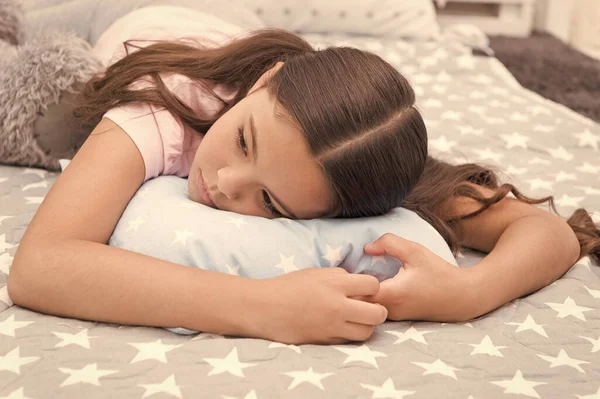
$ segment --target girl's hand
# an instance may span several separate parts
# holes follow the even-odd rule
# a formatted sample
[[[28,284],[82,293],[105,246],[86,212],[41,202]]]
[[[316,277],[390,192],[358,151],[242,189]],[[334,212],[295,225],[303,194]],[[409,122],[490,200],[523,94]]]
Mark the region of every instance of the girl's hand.
[[[388,310],[388,319],[393,320],[420,320],[453,322],[469,320],[473,303],[469,269],[461,269],[447,262],[420,244],[401,238],[393,234],[388,233],[364,247],[365,253],[375,257],[385,254],[393,256],[402,262],[403,266],[395,276],[382,282],[378,293],[371,297],[366,297],[362,299],[384,305]]]
[[[312,268],[291,272],[271,279],[261,280],[265,291],[263,309],[257,309],[258,321],[256,335],[271,340],[289,344],[338,344],[353,341],[365,341],[372,335],[376,327],[387,319],[387,309],[381,305],[352,298],[355,297],[376,295],[379,290],[379,281],[374,276],[351,274],[339,267],[332,268]]]

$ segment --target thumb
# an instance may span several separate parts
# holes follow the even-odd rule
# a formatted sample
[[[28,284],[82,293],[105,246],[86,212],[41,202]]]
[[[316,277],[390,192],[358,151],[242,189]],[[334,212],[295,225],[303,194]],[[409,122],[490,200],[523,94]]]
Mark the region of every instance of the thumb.
[[[375,241],[364,246],[365,253],[372,256],[378,256],[386,254],[390,255],[398,259],[405,265],[413,260],[420,251],[418,251],[419,244],[402,238],[390,233],[386,233]]]

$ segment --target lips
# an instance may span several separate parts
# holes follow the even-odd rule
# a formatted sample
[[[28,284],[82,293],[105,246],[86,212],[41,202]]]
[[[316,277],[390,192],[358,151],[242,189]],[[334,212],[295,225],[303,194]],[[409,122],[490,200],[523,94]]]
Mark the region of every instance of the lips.
[[[198,182],[199,180],[199,186],[202,196],[204,200],[207,204],[209,206],[216,208],[216,205],[210,196],[210,195],[208,191],[206,183],[202,175],[202,173],[199,173]]]

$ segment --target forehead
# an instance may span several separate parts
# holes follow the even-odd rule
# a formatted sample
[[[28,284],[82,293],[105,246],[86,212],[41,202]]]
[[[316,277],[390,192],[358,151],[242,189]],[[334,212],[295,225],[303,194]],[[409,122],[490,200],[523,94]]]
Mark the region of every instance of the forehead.
[[[252,114],[256,129],[258,153],[257,169],[265,187],[287,206],[289,210],[300,218],[314,218],[329,212],[335,203],[333,190],[330,186],[321,167],[313,158],[309,151],[308,145],[303,133],[287,114],[283,108],[268,94],[267,90],[259,90],[247,99],[251,101],[247,118]],[[250,133],[246,138],[250,139]]]

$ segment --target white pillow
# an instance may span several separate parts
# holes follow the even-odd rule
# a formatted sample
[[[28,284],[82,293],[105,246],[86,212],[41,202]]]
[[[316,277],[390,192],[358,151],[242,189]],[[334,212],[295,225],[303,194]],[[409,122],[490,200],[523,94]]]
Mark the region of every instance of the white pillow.
[[[381,36],[429,39],[437,38],[441,35],[436,16],[435,8],[431,0],[333,0],[329,1],[317,0],[235,0],[234,3],[242,3],[248,8],[253,10],[266,25],[282,28],[300,33],[344,33]]]

